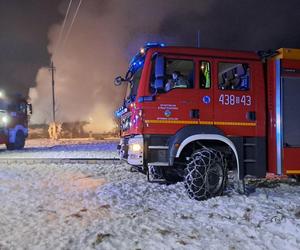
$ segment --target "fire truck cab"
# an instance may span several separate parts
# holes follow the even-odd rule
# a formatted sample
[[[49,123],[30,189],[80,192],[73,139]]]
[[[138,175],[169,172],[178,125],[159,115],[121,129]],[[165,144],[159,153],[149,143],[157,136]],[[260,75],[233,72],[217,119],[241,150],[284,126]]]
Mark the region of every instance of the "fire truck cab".
[[[228,171],[234,171],[240,181],[246,176],[265,177],[267,172],[282,175],[300,175],[300,160],[297,156],[300,152],[300,92],[300,50],[292,49],[283,49],[260,56],[256,52],[234,51],[211,49],[180,47],[168,47],[163,44],[147,43],[131,61],[126,76],[115,78],[115,85],[127,82],[127,93],[123,104],[116,112],[116,116],[120,118],[121,140],[119,147],[120,157],[145,172],[150,180],[184,181],[190,197],[200,200],[222,194],[226,184]]]
[[[32,113],[32,106],[22,97],[18,95],[13,95],[9,96],[4,94],[4,92],[0,91],[0,144],[6,144],[7,150],[16,150],[23,149],[25,144],[25,140],[28,135],[28,124],[29,118]]]

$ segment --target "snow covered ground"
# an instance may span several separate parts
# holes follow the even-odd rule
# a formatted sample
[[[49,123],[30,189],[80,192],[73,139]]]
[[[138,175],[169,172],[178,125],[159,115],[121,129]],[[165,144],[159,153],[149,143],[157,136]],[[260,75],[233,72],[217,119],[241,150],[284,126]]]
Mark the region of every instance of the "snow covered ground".
[[[187,198],[182,183],[171,185],[148,184],[145,176],[139,173],[131,172],[129,166],[123,163],[111,164],[38,164],[16,163],[6,164],[0,163],[0,249],[138,249],[300,249],[300,186],[292,186],[284,184],[272,189],[259,189],[248,197],[232,193],[225,196],[199,202]],[[53,155],[51,149],[48,154]]]
[[[26,141],[25,149],[20,151],[7,151],[5,146],[1,144],[0,151],[0,158],[61,158],[65,157],[74,158],[117,158],[118,156],[116,150],[117,145],[120,141],[116,139],[104,140],[82,139],[62,139],[57,141],[48,139],[33,139]]]

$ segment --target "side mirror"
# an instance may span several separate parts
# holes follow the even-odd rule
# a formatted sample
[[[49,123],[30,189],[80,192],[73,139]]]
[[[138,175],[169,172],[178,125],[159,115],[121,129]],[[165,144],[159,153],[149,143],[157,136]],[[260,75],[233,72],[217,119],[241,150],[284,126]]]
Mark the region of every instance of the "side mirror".
[[[114,83],[117,87],[118,86],[121,85],[124,79],[120,76],[119,76],[115,78]]]
[[[165,71],[164,64],[164,57],[161,55],[157,55],[155,62],[155,78],[154,87],[156,90],[160,90],[164,89],[164,76],[165,74],[164,69]]]

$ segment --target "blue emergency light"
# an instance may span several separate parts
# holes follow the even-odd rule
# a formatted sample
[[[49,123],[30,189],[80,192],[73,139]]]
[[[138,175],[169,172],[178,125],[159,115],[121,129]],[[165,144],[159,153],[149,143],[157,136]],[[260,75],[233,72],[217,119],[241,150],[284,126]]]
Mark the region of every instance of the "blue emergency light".
[[[129,70],[134,73],[144,64],[145,56],[148,49],[153,48],[157,48],[165,47],[165,45],[164,43],[154,42],[148,42],[144,44],[144,45],[140,50],[131,60],[129,64]]]

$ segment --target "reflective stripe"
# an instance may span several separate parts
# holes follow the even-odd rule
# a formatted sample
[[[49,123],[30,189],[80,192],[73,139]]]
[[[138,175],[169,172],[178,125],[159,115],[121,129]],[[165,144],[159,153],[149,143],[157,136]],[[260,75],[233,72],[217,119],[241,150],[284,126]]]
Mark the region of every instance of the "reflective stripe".
[[[256,126],[256,123],[254,122],[236,122],[230,121],[230,122],[212,121],[197,121],[179,120],[145,120],[145,123],[152,124],[194,124],[207,125],[211,125],[230,126]]]
[[[300,170],[287,170],[286,173],[289,174],[300,174]]]
[[[248,122],[250,123],[246,122],[214,122],[214,125],[219,125],[234,126],[256,126],[256,123],[250,122],[252,123]]]

